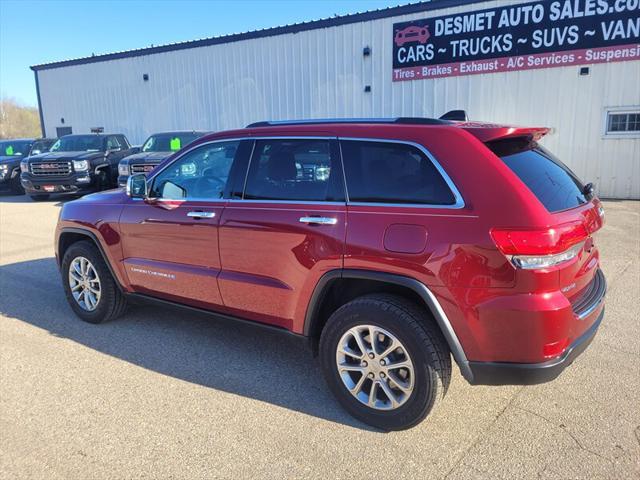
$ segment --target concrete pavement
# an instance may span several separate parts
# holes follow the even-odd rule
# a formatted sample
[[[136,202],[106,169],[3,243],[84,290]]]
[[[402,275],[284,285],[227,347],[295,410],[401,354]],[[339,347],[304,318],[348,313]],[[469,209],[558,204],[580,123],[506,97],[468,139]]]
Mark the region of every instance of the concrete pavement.
[[[65,300],[53,255],[52,236],[60,204],[55,200],[35,204],[26,197],[0,197],[0,478],[71,479],[130,478],[360,478],[559,479],[563,478],[606,479],[640,478],[640,202],[605,202],[607,227],[597,237],[609,286],[606,317],[591,347],[553,383],[528,387],[472,387],[465,383],[456,368],[451,387],[440,409],[416,428],[403,432],[383,434],[355,421],[341,409],[324,384],[317,363],[303,345],[286,336],[193,315],[182,315],[156,308],[136,308],[117,321],[95,327],[76,319]]]

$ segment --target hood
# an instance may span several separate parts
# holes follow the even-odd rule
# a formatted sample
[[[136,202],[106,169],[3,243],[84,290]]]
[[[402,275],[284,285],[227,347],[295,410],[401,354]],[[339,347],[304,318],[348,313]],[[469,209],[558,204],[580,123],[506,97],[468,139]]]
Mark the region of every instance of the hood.
[[[134,163],[158,163],[164,160],[176,152],[142,152],[128,156],[123,159],[123,162]]]
[[[120,204],[126,201],[128,198],[123,188],[119,188],[90,194],[84,196],[79,199],[68,203],[89,203],[112,204]]]
[[[102,157],[104,156],[104,152],[97,151],[99,152],[75,151],[77,152],[49,152],[32,156],[29,159],[35,161],[68,160],[87,160]]]
[[[11,156],[0,156],[0,164],[9,164],[14,163],[19,164],[21,160],[26,157],[15,155]]]

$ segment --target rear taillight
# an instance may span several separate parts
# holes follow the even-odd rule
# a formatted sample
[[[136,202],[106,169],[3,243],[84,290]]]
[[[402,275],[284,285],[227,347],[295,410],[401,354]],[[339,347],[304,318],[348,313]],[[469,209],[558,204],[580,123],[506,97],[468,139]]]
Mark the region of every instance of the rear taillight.
[[[569,261],[578,255],[588,235],[587,230],[583,223],[571,223],[548,228],[532,230],[492,229],[490,233],[497,247],[516,267],[526,269],[545,269]]]

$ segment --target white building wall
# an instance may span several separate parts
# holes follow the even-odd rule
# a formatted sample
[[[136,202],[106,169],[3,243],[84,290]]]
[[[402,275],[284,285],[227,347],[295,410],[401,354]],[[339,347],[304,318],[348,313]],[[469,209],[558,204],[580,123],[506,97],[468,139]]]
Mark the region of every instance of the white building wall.
[[[640,198],[640,138],[603,138],[604,112],[607,107],[640,105],[640,61],[591,65],[589,76],[578,76],[579,66],[392,83],[392,32],[394,23],[415,19],[520,3],[516,0],[492,0],[477,4],[302,32],[101,62],[38,71],[40,93],[46,133],[53,136],[58,126],[71,126],[74,133],[88,132],[91,127],[104,127],[106,131],[124,132],[134,144],[140,144],[152,132],[175,129],[218,130],[242,127],[251,122],[263,120],[336,117],[438,116],[451,109],[465,109],[474,120],[553,127],[555,132],[543,141],[584,180],[596,183],[602,197]],[[371,46],[372,54],[365,58],[361,52],[364,46]],[[371,93],[364,92],[365,85],[371,85]],[[149,74],[149,81],[143,82],[143,73]]]

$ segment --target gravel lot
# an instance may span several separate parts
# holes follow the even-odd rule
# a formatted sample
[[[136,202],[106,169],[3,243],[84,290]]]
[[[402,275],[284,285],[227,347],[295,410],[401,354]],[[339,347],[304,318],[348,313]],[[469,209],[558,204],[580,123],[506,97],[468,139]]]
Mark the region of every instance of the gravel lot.
[[[318,365],[303,345],[288,337],[193,315],[180,315],[158,308],[134,309],[118,321],[96,327],[79,321],[66,304],[53,254],[53,231],[60,205],[57,200],[35,204],[27,197],[0,197],[0,477],[51,479],[140,478],[389,478],[541,478],[627,479],[640,477],[640,201],[605,202],[607,227],[597,236],[609,289],[606,318],[592,346],[554,383],[528,387],[470,387],[456,370],[447,398],[436,413],[412,431],[384,434],[352,420],[332,398],[321,377]]]

